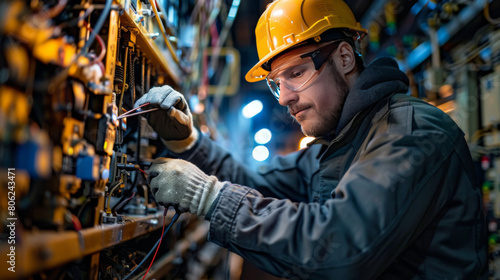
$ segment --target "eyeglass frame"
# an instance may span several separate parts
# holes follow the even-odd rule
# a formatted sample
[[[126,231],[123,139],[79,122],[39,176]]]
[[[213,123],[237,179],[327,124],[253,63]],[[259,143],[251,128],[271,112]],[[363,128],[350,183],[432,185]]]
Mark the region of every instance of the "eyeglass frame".
[[[330,43],[315,50],[301,55],[298,57],[302,58],[310,57],[313,63],[315,68],[315,72],[301,85],[295,89],[289,89],[295,92],[299,92],[306,89],[304,86],[313,80],[314,76],[319,74],[330,56],[337,50],[341,42],[346,41],[341,39],[337,40],[330,42]],[[273,90],[270,84],[269,77],[272,71],[268,74],[266,78],[267,84],[271,92],[275,98],[279,101],[280,93],[276,94]]]

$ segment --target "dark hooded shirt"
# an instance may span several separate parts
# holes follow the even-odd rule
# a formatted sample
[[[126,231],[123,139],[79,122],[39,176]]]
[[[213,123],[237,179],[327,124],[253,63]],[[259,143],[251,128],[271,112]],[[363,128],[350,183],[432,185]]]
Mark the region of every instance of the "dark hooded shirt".
[[[409,81],[407,76],[403,72],[399,70],[397,62],[390,58],[384,57],[376,60],[366,67],[349,93],[344,104],[342,114],[337,127],[336,134],[359,112],[365,109],[378,101],[382,98],[395,93],[406,93],[408,90]]]
[[[205,137],[191,150],[175,156],[191,161],[207,173],[216,175],[225,184],[206,218],[210,221],[210,240],[242,256],[264,270],[279,277],[297,279],[487,279],[487,248],[481,194],[469,150],[462,131],[445,113],[423,101],[407,96],[408,78],[399,70],[396,62],[388,58],[381,58],[368,65],[348,95],[334,139],[320,139],[307,148],[288,155],[275,157],[268,167],[257,173],[236,161],[230,153]]]

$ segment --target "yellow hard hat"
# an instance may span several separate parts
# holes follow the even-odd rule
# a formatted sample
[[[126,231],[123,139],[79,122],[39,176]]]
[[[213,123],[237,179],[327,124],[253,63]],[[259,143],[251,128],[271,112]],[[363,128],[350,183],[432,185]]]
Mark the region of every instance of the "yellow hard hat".
[[[358,40],[362,38],[367,32],[355,18],[352,12],[345,2],[341,0],[278,0],[269,4],[259,20],[255,30],[259,62],[247,73],[245,77],[248,82],[256,82],[265,79],[269,71],[262,66],[277,55],[301,43],[310,40],[317,42],[325,41],[320,36],[326,31],[332,29],[344,29],[349,31],[354,34],[353,38]]]

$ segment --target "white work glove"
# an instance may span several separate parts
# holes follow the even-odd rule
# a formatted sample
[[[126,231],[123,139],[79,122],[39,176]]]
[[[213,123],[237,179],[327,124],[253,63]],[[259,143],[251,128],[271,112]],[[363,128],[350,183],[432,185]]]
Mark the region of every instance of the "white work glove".
[[[198,138],[198,132],[193,126],[192,116],[187,103],[183,95],[173,89],[169,86],[153,87],[149,92],[136,101],[135,106],[136,107],[149,102],[150,104],[142,110],[146,110],[151,108],[160,107],[161,110],[154,111],[148,114],[147,118],[150,125],[158,134],[164,142],[168,149],[176,153],[180,153],[189,149],[194,146]]]
[[[180,159],[158,158],[152,164],[148,172],[148,179],[153,194],[158,204],[168,207],[173,206],[181,212],[189,212],[201,216],[206,215],[219,193],[223,185],[215,176],[210,176],[206,174],[197,167],[191,163]]]

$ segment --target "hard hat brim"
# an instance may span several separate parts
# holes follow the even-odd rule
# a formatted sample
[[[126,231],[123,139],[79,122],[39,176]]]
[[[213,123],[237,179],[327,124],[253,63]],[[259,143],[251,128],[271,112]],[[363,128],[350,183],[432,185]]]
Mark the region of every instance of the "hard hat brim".
[[[307,34],[307,32],[303,32],[306,34],[300,34],[307,38],[299,38],[303,36],[297,36],[295,42],[287,44],[282,45],[270,52],[265,56],[256,64],[249,70],[245,76],[246,81],[251,82],[256,82],[264,80],[269,72],[262,67],[264,63],[266,63],[283,52],[292,49],[297,46],[301,44],[306,43],[306,41],[314,38],[318,38],[316,43],[324,42],[335,39],[330,37],[322,39],[323,32],[334,29],[344,29],[347,27],[340,25],[332,28],[332,25],[327,26],[327,28],[316,30],[315,34]],[[367,34],[367,30],[363,28],[359,25],[356,29],[351,27],[349,29],[353,31],[357,31],[360,37],[357,39],[360,40]]]

